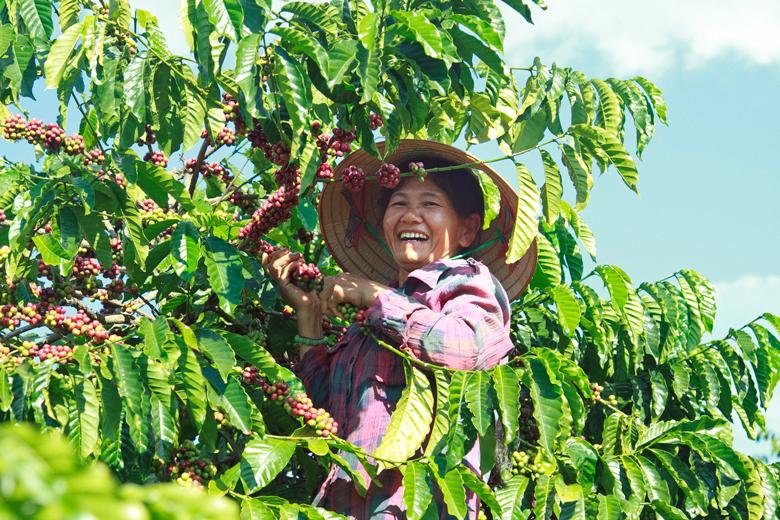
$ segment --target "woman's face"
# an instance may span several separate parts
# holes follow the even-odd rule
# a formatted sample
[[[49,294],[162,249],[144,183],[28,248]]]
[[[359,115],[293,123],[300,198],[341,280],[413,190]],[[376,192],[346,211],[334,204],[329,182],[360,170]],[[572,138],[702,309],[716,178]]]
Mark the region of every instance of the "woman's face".
[[[459,217],[447,195],[432,180],[427,179],[423,182],[412,179],[405,182],[391,194],[383,219],[383,230],[385,239],[399,268],[399,282],[403,282],[410,272],[437,260],[455,255],[459,248],[469,246],[478,232],[480,218],[476,214],[466,218]]]

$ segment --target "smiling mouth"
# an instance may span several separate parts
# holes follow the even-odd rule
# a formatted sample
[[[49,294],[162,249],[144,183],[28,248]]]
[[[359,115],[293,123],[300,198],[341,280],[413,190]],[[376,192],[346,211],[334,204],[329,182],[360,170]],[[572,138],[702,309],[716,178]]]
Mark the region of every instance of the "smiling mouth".
[[[427,241],[429,237],[423,233],[411,232],[403,232],[398,234],[398,238],[403,242],[420,242]]]

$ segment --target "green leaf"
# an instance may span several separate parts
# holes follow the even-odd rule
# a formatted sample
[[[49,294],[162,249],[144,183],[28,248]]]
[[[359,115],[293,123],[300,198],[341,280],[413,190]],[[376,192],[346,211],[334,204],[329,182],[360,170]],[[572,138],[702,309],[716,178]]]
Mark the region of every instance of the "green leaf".
[[[537,235],[537,215],[539,211],[539,191],[528,168],[522,164],[517,164],[516,169],[518,177],[518,209],[513,232],[510,241],[506,261],[509,264],[516,262],[524,255]]]
[[[217,33],[222,36],[226,36],[233,41],[237,40],[236,30],[231,20],[231,17],[226,4],[226,0],[203,0],[204,5],[210,22],[214,25]],[[239,11],[240,13],[240,6],[238,6]]]
[[[211,236],[206,238],[205,243],[206,247],[205,262],[210,285],[219,298],[220,308],[227,313],[232,315],[236,306],[241,303],[241,293],[244,286],[244,281],[242,263],[238,251],[230,244],[219,238]]]
[[[168,326],[166,319],[162,316],[158,316],[154,321],[144,317],[140,319],[139,332],[144,339],[144,352],[153,359],[157,360],[161,360],[168,349],[167,348],[170,338]]]
[[[439,474],[435,466],[429,466],[434,477],[442,494],[448,513],[456,518],[464,518],[467,512],[467,506],[463,479],[460,473],[457,469],[452,469],[443,476]]]
[[[547,237],[540,232],[537,236],[537,262],[536,269],[532,283],[533,287],[537,287],[543,289],[555,286],[561,283],[562,271],[559,257],[555,248]]]
[[[433,395],[428,379],[425,374],[407,363],[405,367],[407,386],[403,391],[386,431],[379,445],[372,455],[378,458],[401,462],[405,461],[414,454],[428,435],[432,419],[432,411]]]
[[[619,498],[614,495],[606,495],[598,494],[598,520],[620,520],[622,513],[621,506]]]
[[[254,493],[268,485],[285,467],[295,451],[296,445],[295,441],[267,437],[263,439],[255,438],[249,442],[242,453],[240,464],[241,478],[247,488],[246,492],[250,494]]]
[[[657,500],[652,502],[653,509],[661,520],[686,520],[686,515],[676,507],[661,501]]]
[[[607,82],[597,79],[592,79],[591,83],[595,88],[599,96],[600,106],[604,129],[612,135],[617,136],[621,121],[621,108],[618,96],[614,92]]]
[[[490,393],[490,380],[489,373],[482,371],[475,371],[467,378],[465,395],[467,405],[472,415],[471,419],[473,424],[480,436],[484,436],[493,424],[493,408],[492,397]]]
[[[546,364],[540,358],[531,358],[529,362],[530,368],[530,383],[531,397],[534,404],[534,415],[540,434],[539,442],[545,449],[550,457],[555,451],[555,440],[559,431],[559,424],[563,415],[562,391],[559,385],[552,380]]]
[[[277,520],[277,516],[273,513],[271,509],[262,502],[256,499],[244,499],[241,503],[240,520]]]
[[[235,355],[225,339],[216,332],[208,329],[198,329],[196,333],[199,347],[214,363],[223,380],[227,380],[228,376],[236,362]]]
[[[168,206],[168,197],[171,196],[182,205],[183,209],[190,211],[194,209],[194,205],[190,197],[183,184],[173,177],[171,173],[165,169],[148,162],[135,160],[133,163],[137,177],[136,182],[144,191],[151,198],[160,206],[164,207]]]
[[[409,520],[417,520],[422,519],[432,499],[431,486],[429,482],[427,468],[425,465],[415,462],[404,465],[403,470],[403,498]]]
[[[536,502],[533,510],[537,520],[546,520],[552,517],[553,511],[553,507],[555,503],[555,491],[554,480],[548,475],[542,475],[537,479],[534,494]]]
[[[480,498],[481,502],[487,505],[490,509],[495,517],[499,517],[502,511],[500,506],[490,487],[469,469],[462,465],[455,467],[459,472],[462,479],[466,487],[473,491]]]
[[[547,126],[548,114],[544,108],[538,110],[519,123],[515,129],[516,137],[512,144],[512,151],[516,153],[534,148],[543,138]]]
[[[513,441],[518,427],[519,407],[519,397],[520,387],[518,377],[516,371],[510,366],[505,364],[495,366],[492,370],[492,378],[505,435],[505,444],[508,445]]]
[[[634,81],[639,84],[650,97],[653,106],[659,118],[664,124],[668,124],[667,117],[667,109],[662,92],[658,87],[648,80],[642,77],[638,76],[633,78]]]
[[[99,421],[99,403],[96,390],[92,380],[85,378],[77,385],[76,392],[76,401],[78,410],[79,432],[80,444],[79,448],[81,457],[85,458],[94,453],[98,441]]]
[[[592,187],[592,179],[589,166],[584,163],[580,153],[570,145],[564,143],[559,146],[562,153],[562,159],[567,168],[571,180],[574,185],[576,193],[576,208],[579,212],[586,207],[588,203],[590,191]]]
[[[299,135],[306,126],[311,96],[309,84],[295,59],[280,47],[275,50],[275,78],[279,91],[287,109],[293,129],[294,134]]]
[[[189,275],[195,272],[198,266],[201,256],[201,252],[199,240],[200,238],[197,230],[192,223],[185,221],[180,221],[177,226],[171,238],[171,256],[174,260],[175,269],[177,274],[181,277],[185,273]]]
[[[61,31],[64,32],[73,25],[78,22],[79,14],[81,9],[79,0],[61,0],[58,10]]]
[[[501,208],[501,194],[499,189],[488,175],[481,170],[475,169],[474,171],[479,181],[483,197],[484,211],[483,230],[489,229],[490,225],[500,212]]]
[[[332,89],[341,83],[345,75],[351,68],[357,57],[358,42],[355,40],[348,39],[337,42],[331,49],[328,54],[326,77],[328,87]]]
[[[516,475],[507,481],[503,487],[499,488],[496,492],[496,497],[501,507],[502,511],[501,520],[523,520],[528,517],[528,512],[524,510],[524,497],[529,481],[528,477],[521,475]]]
[[[24,22],[31,37],[36,40],[49,40],[52,34],[53,29],[52,16],[52,5],[49,1],[43,0],[18,0],[18,12]]]
[[[258,56],[260,41],[260,34],[251,34],[246,37],[241,39],[236,50],[235,81],[238,86],[247,98],[251,98],[256,87],[255,82],[255,66]]]
[[[83,26],[82,21],[70,27],[56,39],[50,50],[44,65],[44,73],[46,77],[46,88],[57,88],[68,65],[69,60],[78,39],[81,34]],[[25,0],[30,2],[33,0]]]
[[[201,134],[204,127],[204,122],[206,115],[206,107],[205,102],[200,95],[195,92],[188,86],[184,91],[186,102],[184,110],[184,132],[182,148],[185,150],[191,149],[201,138]]]
[[[625,280],[618,271],[611,266],[605,265],[597,266],[595,270],[599,274],[608,290],[611,298],[613,307],[619,312],[625,305],[628,299],[629,291]]]
[[[198,362],[196,352],[185,345],[181,345],[181,355],[178,360],[179,368],[177,372],[177,376],[180,380],[186,396],[187,407],[198,430],[202,426],[206,416],[207,407],[206,402],[206,381],[202,374],[200,366]]]
[[[229,378],[227,384],[222,388],[213,388],[217,396],[211,396],[209,399],[219,406],[226,413],[231,424],[237,429],[245,434],[249,434],[252,430],[252,407],[249,399],[240,382],[235,378]]]
[[[558,217],[560,210],[560,200],[562,196],[562,187],[561,176],[556,163],[548,151],[540,149],[545,175],[545,182],[541,189],[542,211],[545,218],[548,224],[552,225]]]
[[[444,60],[449,66],[453,60],[444,53],[443,35],[431,21],[422,12],[412,12],[394,11],[391,13],[397,20],[397,21],[410,31],[412,36],[422,47],[425,54],[431,58]]]
[[[459,376],[455,376],[451,379],[444,371],[433,371],[436,387],[436,408],[434,421],[424,454],[428,456],[435,452],[450,430],[449,401],[450,390],[459,391],[462,387],[463,378]]]
[[[143,413],[142,403],[145,398],[145,393],[141,384],[141,373],[127,347],[115,343],[112,347],[112,357],[114,377],[116,377],[119,393],[122,398],[125,414],[125,420],[128,425],[131,439],[139,451],[145,451],[147,444],[146,434],[147,430],[146,418]]]
[[[569,335],[573,336],[576,330],[579,325],[581,312],[579,304],[570,287],[566,285],[560,285],[550,290],[558,312],[558,317],[560,322],[564,329]]]
[[[138,52],[133,58],[126,68],[124,75],[124,87],[123,87],[125,104],[131,113],[139,123],[144,123],[146,115],[145,90],[146,74],[146,54]]]
[[[598,139],[595,144],[606,154],[610,162],[617,170],[624,182],[632,191],[637,192],[638,173],[636,165],[623,144],[616,136],[601,128],[584,125],[574,125],[568,130],[574,135],[586,135],[586,137],[593,132],[598,135]]]
[[[376,13],[368,12],[363,14],[358,22],[358,36],[361,46],[358,50],[358,58],[360,70],[360,78],[362,90],[361,103],[367,103],[373,98],[381,79],[381,64],[380,60],[382,49],[382,41],[380,37],[382,29],[381,24],[383,18]]]

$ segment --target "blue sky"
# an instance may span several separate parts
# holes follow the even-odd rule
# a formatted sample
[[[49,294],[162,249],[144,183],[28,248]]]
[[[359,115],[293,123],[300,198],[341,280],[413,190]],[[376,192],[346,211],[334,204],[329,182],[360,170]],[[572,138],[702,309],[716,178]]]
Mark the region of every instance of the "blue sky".
[[[615,264],[627,271],[635,283],[663,278],[681,268],[693,268],[713,281],[718,291],[715,337],[723,336],[730,326],[740,326],[766,310],[780,315],[780,232],[780,178],[776,156],[780,110],[777,99],[780,87],[780,3],[775,0],[745,0],[739,3],[723,0],[657,0],[651,3],[634,0],[550,0],[548,11],[534,9],[535,26],[527,25],[518,15],[504,9],[508,31],[505,47],[509,64],[528,66],[536,55],[545,63],[572,66],[592,77],[630,77],[636,74],[648,77],[663,89],[669,109],[669,127],[660,126],[640,165],[639,197],[628,190],[613,170],[597,179],[590,204],[582,215],[597,236],[598,262]],[[178,1],[131,0],[132,5],[155,13],[175,53],[188,52],[179,24]],[[754,444],[737,434],[737,447],[752,454],[766,454],[768,443]],[[780,398],[771,409],[767,424],[780,434]],[[483,144],[472,151],[483,158],[499,156],[498,148]],[[41,116],[52,111],[53,104],[43,102],[33,111]],[[509,164],[497,168],[513,181],[514,172]],[[0,152],[15,155],[7,145],[0,143]]]

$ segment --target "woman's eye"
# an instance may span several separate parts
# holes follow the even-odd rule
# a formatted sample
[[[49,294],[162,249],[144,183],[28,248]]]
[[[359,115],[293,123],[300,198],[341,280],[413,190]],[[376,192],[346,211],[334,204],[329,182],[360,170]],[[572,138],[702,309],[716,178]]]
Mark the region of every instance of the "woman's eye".
[[[427,201],[423,203],[426,206],[439,206],[439,204],[437,202],[433,201]]]

